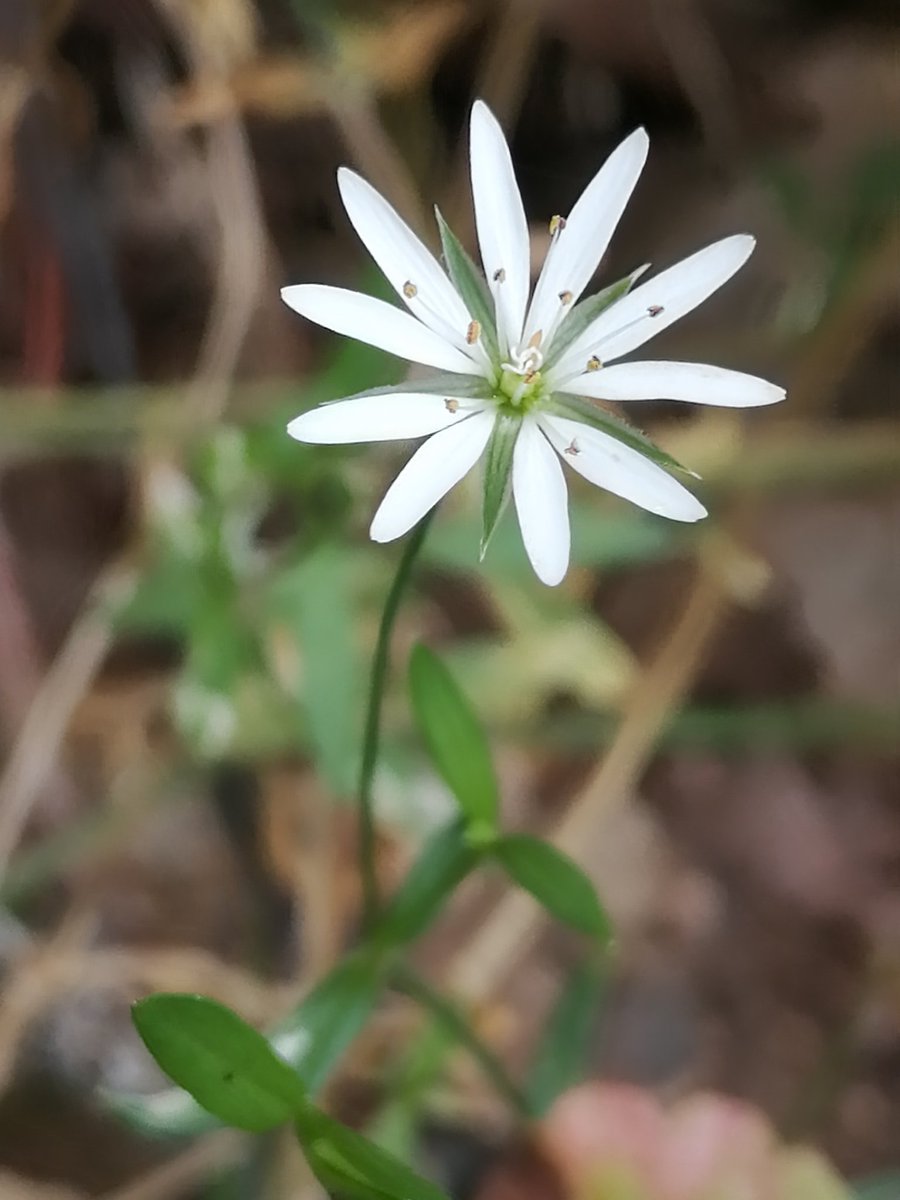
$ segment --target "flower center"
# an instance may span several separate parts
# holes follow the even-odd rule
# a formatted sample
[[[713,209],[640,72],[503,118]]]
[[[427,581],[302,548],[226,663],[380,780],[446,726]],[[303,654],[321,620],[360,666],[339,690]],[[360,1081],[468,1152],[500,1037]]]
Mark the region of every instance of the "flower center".
[[[547,393],[540,370],[530,366],[517,369],[510,364],[504,364],[495,392],[495,399],[502,411],[521,416],[530,411],[545,398]]]

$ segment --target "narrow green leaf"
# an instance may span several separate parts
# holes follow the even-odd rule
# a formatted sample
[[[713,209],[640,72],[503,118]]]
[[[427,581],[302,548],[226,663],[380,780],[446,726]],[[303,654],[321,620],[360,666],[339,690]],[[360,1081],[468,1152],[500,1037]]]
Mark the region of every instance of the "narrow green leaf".
[[[273,1034],[273,1042],[284,1058],[293,1065],[312,1094],[317,1093],[323,1086],[376,1007],[384,985],[385,965],[378,954],[360,951],[339,963],[310,991],[293,1014],[279,1024]]]
[[[275,1054],[265,1038],[225,1006],[202,996],[175,994],[156,994],[136,1003],[131,1011],[138,1033],[159,1065],[177,1084],[191,1094],[202,1107],[227,1124],[253,1132],[264,1132],[293,1118],[299,1108],[306,1103],[306,1091],[297,1074]]]
[[[638,429],[587,398],[566,394],[558,394],[553,397],[548,406],[551,411],[568,418],[588,425],[612,437],[640,453],[664,469],[680,472],[699,479],[697,473],[685,467]]]
[[[399,889],[385,908],[375,933],[377,944],[387,946],[400,946],[418,937],[437,916],[449,895],[476,864],[479,856],[465,837],[459,824],[453,823],[432,836],[411,868]]]
[[[295,634],[300,650],[296,691],[306,711],[309,735],[316,761],[328,785],[339,797],[353,794],[357,771],[356,752],[360,722],[359,699],[361,688],[359,664],[355,648],[355,628],[351,563],[347,553],[333,544],[322,544],[294,566],[281,570],[273,586],[270,607],[276,619]]]
[[[623,278],[581,301],[562,322],[550,345],[543,370],[553,365],[584,330],[604,311],[628,293],[636,281],[648,269],[646,264]]]
[[[494,305],[484,278],[463,246],[447,224],[439,210],[436,206],[435,213],[440,233],[444,258],[448,273],[454,285],[461,296],[470,314],[481,326],[482,338],[489,355],[493,361],[498,357],[498,343],[495,322]]]
[[[587,1069],[590,1042],[600,1009],[605,981],[601,965],[593,956],[575,967],[567,980],[543,1034],[532,1066],[528,1092],[534,1112],[542,1116],[561,1094],[581,1082]]]
[[[486,736],[466,697],[439,658],[420,643],[412,651],[409,674],[412,705],[415,717],[436,767],[455,796],[471,833],[492,835],[496,830],[499,801],[498,788]]]
[[[344,960],[317,984],[293,1013],[278,1025],[271,1037],[271,1045],[281,1059],[296,1069],[305,1085],[314,1093],[321,1089],[345,1052],[373,1012],[383,987],[384,966],[379,956],[362,952]],[[181,1087],[146,1095],[106,1092],[103,1097],[107,1107],[128,1124],[151,1136],[169,1137],[197,1135],[217,1126],[216,1118]]]
[[[593,886],[580,868],[567,856],[548,843],[527,835],[516,834],[499,838],[489,850],[515,882],[530,893],[550,912],[560,920],[605,943],[611,936],[610,924],[598,900]]]
[[[498,413],[487,448],[483,480],[482,534],[479,554],[483,560],[489,543],[508,501],[514,448],[521,426],[521,417]]]
[[[398,1159],[369,1140],[310,1106],[294,1119],[297,1136],[312,1171],[325,1188],[349,1200],[449,1200],[443,1191],[417,1174]]]

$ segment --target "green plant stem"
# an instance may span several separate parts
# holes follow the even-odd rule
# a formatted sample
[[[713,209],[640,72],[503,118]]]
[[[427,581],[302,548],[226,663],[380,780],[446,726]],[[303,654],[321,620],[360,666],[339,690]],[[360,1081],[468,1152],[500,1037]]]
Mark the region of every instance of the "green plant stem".
[[[391,983],[394,990],[412,999],[433,1016],[471,1054],[500,1095],[505,1099],[516,1114],[524,1120],[532,1119],[534,1114],[530,1101],[525,1093],[512,1079],[501,1062],[471,1028],[464,1015],[453,1002],[435,990],[406,963],[393,968]]]
[[[382,706],[389,663],[390,644],[397,614],[415,562],[423,544],[436,509],[432,509],[413,530],[405,545],[383,610],[373,657],[366,716],[358,792],[360,831],[359,858],[363,895],[365,929],[371,929],[381,909],[376,864],[376,832],[373,797],[373,783],[380,742]]]

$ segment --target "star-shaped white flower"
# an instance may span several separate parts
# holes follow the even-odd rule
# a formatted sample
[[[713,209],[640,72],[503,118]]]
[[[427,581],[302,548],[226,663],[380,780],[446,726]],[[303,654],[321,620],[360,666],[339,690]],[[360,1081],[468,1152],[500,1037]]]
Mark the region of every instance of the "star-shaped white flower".
[[[526,551],[541,581],[558,585],[568,568],[570,541],[564,462],[593,483],[661,516],[692,523],[707,514],[700,502],[668,472],[679,464],[594,401],[668,399],[732,407],[764,406],[783,399],[784,390],[757,377],[708,365],[676,362],[632,362],[610,366],[701,303],[743,265],[755,246],[753,237],[739,234],[717,242],[634,288],[646,267],[583,302],[578,301],[604,254],[646,160],[649,142],[644,129],[635,130],[609,157],[566,218],[553,218],[549,251],[530,300],[529,232],[506,141],[492,112],[479,100],[472,109],[470,136],[471,178],[483,278],[438,213],[446,271],[377,191],[346,167],[338,172],[339,189],[351,223],[409,311],[354,291],[314,284],[286,287],[281,295],[295,311],[325,327],[444,373],[426,380],[375,390],[321,406],[292,420],[288,433],[304,442],[327,444],[427,438],[394,480],[371,522],[371,538],[384,543],[405,534],[484,456],[482,553],[512,492]]]

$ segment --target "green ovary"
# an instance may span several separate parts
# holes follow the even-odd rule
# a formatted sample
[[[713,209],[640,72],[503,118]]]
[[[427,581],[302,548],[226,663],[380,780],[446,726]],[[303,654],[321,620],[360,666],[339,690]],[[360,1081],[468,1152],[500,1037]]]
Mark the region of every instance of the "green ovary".
[[[531,411],[547,398],[548,394],[540,372],[536,371],[527,376],[505,368],[502,372],[493,397],[501,411],[511,415],[521,416]]]

